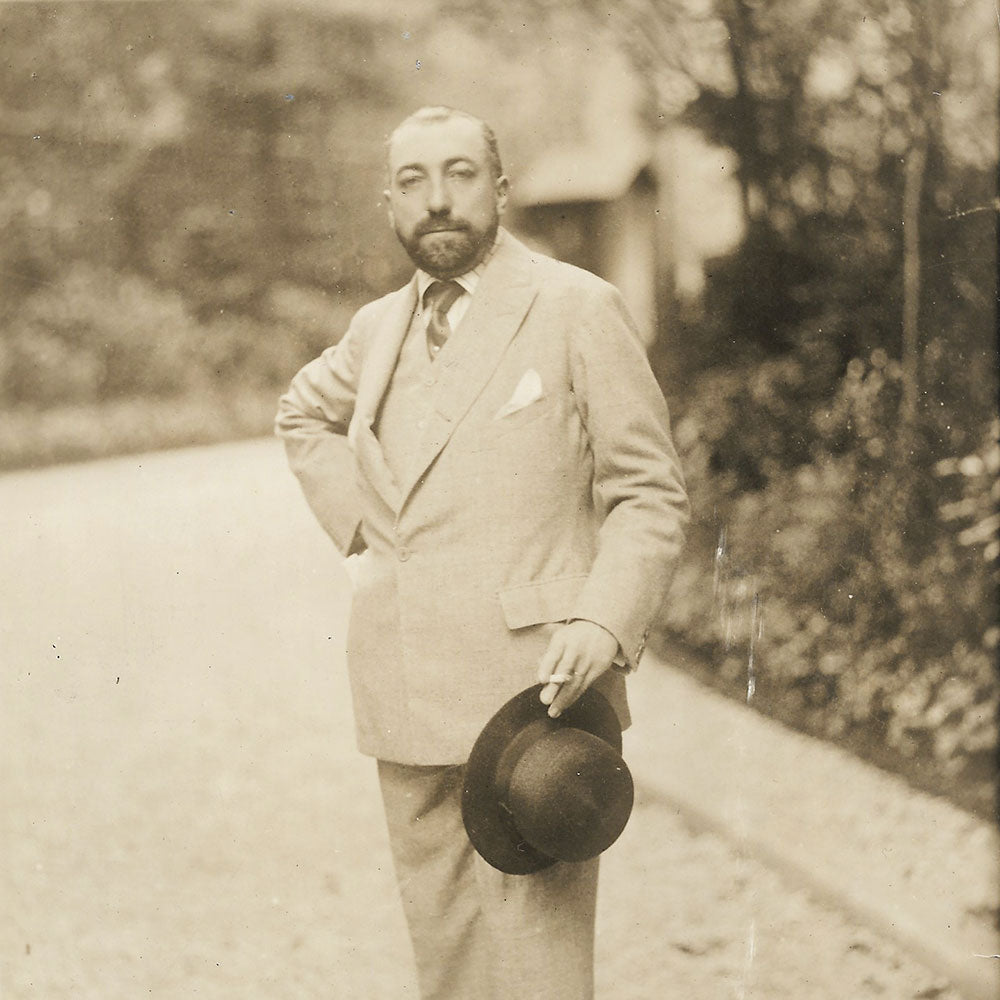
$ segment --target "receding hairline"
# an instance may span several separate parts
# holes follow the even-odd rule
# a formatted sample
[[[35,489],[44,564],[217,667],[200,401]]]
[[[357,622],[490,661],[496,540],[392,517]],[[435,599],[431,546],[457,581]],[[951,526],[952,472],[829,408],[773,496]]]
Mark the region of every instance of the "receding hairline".
[[[455,119],[462,119],[472,122],[479,127],[487,153],[487,161],[494,180],[504,175],[498,144],[494,130],[486,121],[466,111],[446,106],[426,106],[415,111],[396,126],[388,136],[385,145],[386,172],[389,173],[389,160],[392,144],[399,133],[409,126],[443,123]]]

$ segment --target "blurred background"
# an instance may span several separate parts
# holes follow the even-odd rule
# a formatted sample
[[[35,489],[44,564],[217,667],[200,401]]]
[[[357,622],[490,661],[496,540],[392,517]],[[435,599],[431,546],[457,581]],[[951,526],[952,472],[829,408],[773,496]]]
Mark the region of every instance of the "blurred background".
[[[127,2],[0,4],[0,470],[268,434],[277,398],[297,368],[340,337],[357,306],[403,283],[411,272],[380,205],[384,138],[401,118],[422,104],[453,104],[493,123],[513,188],[509,226],[533,244],[620,284],[635,312],[669,403],[696,513],[690,544],[664,614],[662,638],[706,655],[691,661],[701,679],[805,731],[836,741],[985,816],[993,815],[996,765],[997,533],[997,14],[990,0],[623,0],[607,6],[584,0],[308,0],[304,2]]]

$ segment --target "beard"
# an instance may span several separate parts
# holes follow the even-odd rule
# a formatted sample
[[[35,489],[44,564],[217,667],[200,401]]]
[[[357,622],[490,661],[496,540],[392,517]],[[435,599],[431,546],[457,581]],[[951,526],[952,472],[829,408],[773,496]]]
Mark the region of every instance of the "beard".
[[[437,279],[450,279],[471,271],[484,257],[496,239],[500,217],[496,215],[484,229],[467,222],[451,218],[439,219],[431,218],[421,221],[408,236],[396,226],[395,231],[402,246],[415,265]]]

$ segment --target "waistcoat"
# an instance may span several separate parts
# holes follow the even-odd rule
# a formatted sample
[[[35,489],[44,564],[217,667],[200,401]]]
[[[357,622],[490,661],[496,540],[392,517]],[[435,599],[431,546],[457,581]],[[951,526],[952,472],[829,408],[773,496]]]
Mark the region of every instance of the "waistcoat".
[[[428,354],[425,329],[418,309],[414,309],[393,374],[379,410],[374,430],[382,449],[385,461],[399,486],[407,482],[412,460],[418,446],[430,407],[431,391],[437,376],[437,361],[432,361]]]

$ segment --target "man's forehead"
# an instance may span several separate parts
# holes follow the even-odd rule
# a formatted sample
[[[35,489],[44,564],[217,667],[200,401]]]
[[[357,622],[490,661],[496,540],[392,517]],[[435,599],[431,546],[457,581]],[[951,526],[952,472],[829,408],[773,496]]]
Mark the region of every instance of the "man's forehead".
[[[407,122],[393,134],[388,151],[389,168],[391,173],[406,165],[419,164],[431,166],[462,157],[483,163],[487,160],[488,152],[481,125],[475,120],[462,117],[456,117],[434,122]]]

